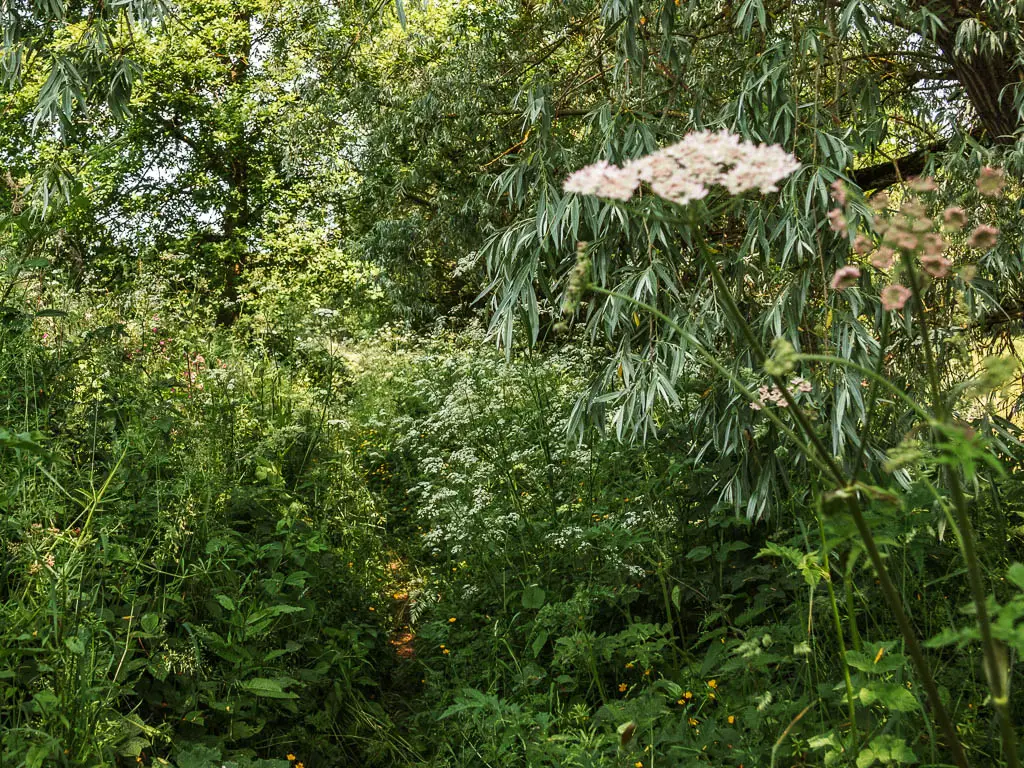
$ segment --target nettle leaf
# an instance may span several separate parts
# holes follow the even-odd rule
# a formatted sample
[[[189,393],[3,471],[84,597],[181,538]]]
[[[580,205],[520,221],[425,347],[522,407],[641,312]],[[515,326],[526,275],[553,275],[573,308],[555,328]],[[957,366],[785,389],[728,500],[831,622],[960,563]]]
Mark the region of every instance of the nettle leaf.
[[[968,626],[959,628],[949,627],[945,628],[935,635],[924,642],[925,646],[931,648],[938,648],[955,644],[959,647],[962,647],[969,643],[980,639],[980,634],[976,626]]]
[[[686,555],[686,559],[696,562],[702,561],[708,558],[711,554],[711,549],[706,546],[699,546],[691,549]]]
[[[545,590],[538,585],[534,584],[527,587],[524,591],[521,600],[522,606],[529,610],[533,610],[540,609],[545,604]]]
[[[1024,590],[1024,564],[1018,563],[1014,563],[1007,569],[1007,578],[1020,589]]]
[[[174,758],[175,764],[180,768],[210,768],[211,764],[220,764],[222,755],[219,749],[200,744],[189,744],[177,752]]]
[[[886,765],[912,764],[918,762],[918,758],[904,740],[898,737],[888,735],[884,735],[872,739],[868,747],[862,750],[858,756],[856,762],[857,768],[869,768],[877,762]]]
[[[258,697],[278,699],[297,699],[299,695],[285,689],[296,681],[280,678],[275,679],[258,677],[243,682],[239,685],[244,691]],[[280,680],[285,680],[284,684]]]
[[[215,600],[226,610],[231,611],[235,611],[235,604],[233,600],[226,595],[222,594],[215,595]]]
[[[918,707],[918,703],[915,697],[907,688],[895,683],[873,681],[867,686],[859,690],[858,697],[863,705],[868,706],[879,704],[892,711],[902,712],[915,711]]]
[[[888,653],[887,649],[883,646],[873,653],[865,653],[850,649],[846,653],[846,660],[848,665],[860,671],[867,673],[880,674],[895,671],[903,668],[906,663],[905,657],[898,653]]]

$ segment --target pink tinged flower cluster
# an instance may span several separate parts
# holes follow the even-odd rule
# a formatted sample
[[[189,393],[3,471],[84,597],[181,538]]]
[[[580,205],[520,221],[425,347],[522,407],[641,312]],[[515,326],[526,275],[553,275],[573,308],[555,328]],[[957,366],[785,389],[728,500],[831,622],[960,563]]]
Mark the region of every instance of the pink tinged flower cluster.
[[[983,250],[991,249],[996,243],[999,232],[999,229],[990,225],[983,224],[976,227],[968,238],[968,245],[973,248]]]
[[[831,281],[831,286],[833,290],[842,291],[855,285],[861,275],[860,269],[854,265],[847,265],[838,269],[834,274]]]
[[[911,291],[903,285],[897,284],[891,284],[882,289],[881,294],[881,301],[883,309],[889,311],[899,310],[903,308],[911,295]]]
[[[983,167],[976,182],[977,188],[980,194],[990,197],[998,197],[1002,192],[1005,182],[1005,177],[1004,172],[1000,169],[989,167]]]
[[[829,226],[831,230],[845,237],[848,235],[848,226],[845,213],[842,209],[837,208],[829,211],[827,215],[829,220]]]
[[[603,160],[575,172],[564,182],[564,190],[569,193],[597,196],[624,201],[629,200],[641,182],[635,173],[630,173]]]
[[[776,387],[761,386],[758,390],[758,400],[751,403],[750,406],[753,410],[759,410],[767,405],[774,405],[784,408],[789,407],[781,390]]]
[[[830,187],[832,199],[841,207],[845,207],[847,203],[847,190],[845,182],[840,179],[836,179]]]
[[[925,272],[934,278],[941,279],[947,277],[950,273],[952,266],[952,262],[943,256],[939,255],[926,255],[920,256],[920,263]]]
[[[954,230],[958,230],[965,226],[967,222],[967,216],[966,212],[963,208],[956,206],[952,206],[945,209],[943,213],[943,221],[945,226],[949,229]]]
[[[714,132],[703,131],[688,135],[682,141],[646,156],[629,162],[620,168],[603,161],[588,166],[572,174],[564,184],[564,191],[625,201],[630,199],[643,182],[656,194],[669,201],[684,205],[707,196],[711,186],[722,186],[733,196],[753,189],[765,194],[777,191],[779,182],[797,170],[800,165],[793,156],[777,145],[756,145],[726,131]]]
[[[774,405],[781,408],[787,408],[788,404],[782,391],[777,387],[760,386],[758,390],[758,399],[750,403],[749,407],[754,411],[760,410],[764,407]],[[810,393],[813,388],[810,382],[801,377],[795,377],[790,382],[790,390],[797,393]]]
[[[933,177],[927,176],[923,177],[917,176],[909,180],[909,186],[913,191],[921,193],[938,191],[938,187]]]
[[[895,251],[891,248],[883,246],[873,253],[870,260],[872,265],[877,269],[884,271],[891,268],[895,259]]]

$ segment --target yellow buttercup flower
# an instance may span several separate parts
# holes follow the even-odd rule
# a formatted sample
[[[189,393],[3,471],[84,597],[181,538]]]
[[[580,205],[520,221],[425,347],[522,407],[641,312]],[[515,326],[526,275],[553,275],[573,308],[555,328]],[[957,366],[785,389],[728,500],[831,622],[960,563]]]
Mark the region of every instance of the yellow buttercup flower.
[[[707,682],[709,687],[713,689],[717,688],[717,680],[713,679],[712,679]]]
[[[289,761],[294,761],[296,760],[296,756],[294,754],[290,753],[286,755],[286,759]]]
[[[625,683],[620,683],[618,687],[619,692],[625,692],[627,689],[627,684]]]
[[[727,720],[730,725],[734,724],[736,719],[734,715],[729,715],[727,719]]]

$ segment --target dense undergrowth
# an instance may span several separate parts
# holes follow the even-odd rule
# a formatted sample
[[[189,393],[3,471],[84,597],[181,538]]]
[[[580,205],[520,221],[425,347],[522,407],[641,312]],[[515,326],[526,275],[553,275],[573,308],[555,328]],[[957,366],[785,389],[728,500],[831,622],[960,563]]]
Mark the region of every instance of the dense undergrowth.
[[[218,766],[684,766],[943,764],[928,712],[866,559],[851,541],[849,520],[819,506],[799,471],[764,523],[754,524],[720,502],[715,455],[695,455],[667,412],[660,437],[632,446],[595,433],[581,444],[566,437],[575,401],[597,363],[582,345],[554,346],[505,358],[472,329],[411,338],[386,328],[359,342],[341,331],[335,311],[310,312],[302,333],[259,334],[243,321],[232,331],[217,329],[206,308],[173,291],[75,292],[41,284],[7,304],[0,329],[1,449],[0,484],[0,764],[18,766],[174,765],[183,768]],[[898,507],[870,513],[892,574],[926,639],[961,624],[968,595],[955,543],[927,498],[910,494]],[[931,651],[940,690],[975,765],[995,764],[994,724],[977,647],[964,637]],[[974,490],[986,572],[1002,576],[1020,553],[1020,481],[1012,470]],[[997,590],[1000,601],[1020,604],[1021,575],[1012,568]],[[844,656],[837,644],[836,623],[852,645]],[[269,337],[302,340],[285,348],[267,346]]]

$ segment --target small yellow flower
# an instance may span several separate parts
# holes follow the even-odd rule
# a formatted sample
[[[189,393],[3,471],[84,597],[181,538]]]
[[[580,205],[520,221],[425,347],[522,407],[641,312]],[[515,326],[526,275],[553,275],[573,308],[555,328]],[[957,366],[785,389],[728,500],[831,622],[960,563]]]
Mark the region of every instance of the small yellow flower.
[[[708,694],[709,699],[714,700],[716,699],[716,694],[712,692]]]
[[[727,720],[730,725],[734,724],[736,719],[734,715],[729,715],[727,719]]]
[[[643,768],[643,764],[644,765],[642,761],[638,761],[634,763],[634,768]]]
[[[449,623],[453,623],[457,621],[456,617],[450,617],[448,620]]]
[[[683,694],[683,698],[688,701],[692,699],[693,698],[693,694],[691,691],[687,691]]]
[[[708,681],[708,686],[713,689],[717,688],[717,680],[713,679]]]
[[[688,718],[688,722],[690,726],[694,726],[698,725],[698,720],[692,717]]]
[[[686,701],[682,698],[677,701],[678,706],[679,705],[685,705]]]
[[[441,644],[438,646],[442,649],[445,649],[445,644]]]
[[[625,668],[627,669],[631,669],[635,666],[633,662],[629,662],[625,664]]]
[[[651,672],[651,669],[649,668],[644,670],[644,676],[650,676]]]
[[[291,762],[296,760],[296,756],[294,754],[290,753],[286,755],[286,759]]]
[[[450,650],[448,649],[444,649],[443,652],[444,655],[448,655],[450,654]]]
[[[618,687],[619,692],[625,692],[627,689],[627,684],[625,683],[620,683]]]

